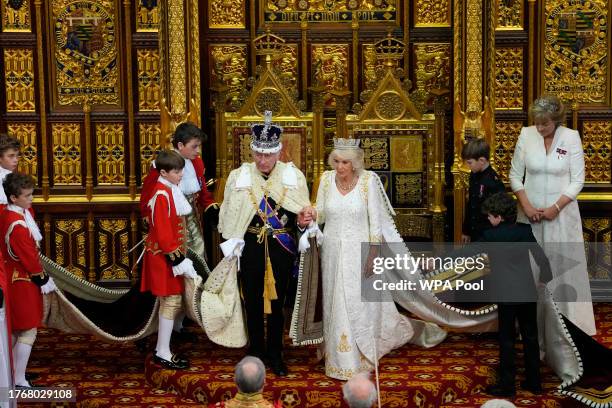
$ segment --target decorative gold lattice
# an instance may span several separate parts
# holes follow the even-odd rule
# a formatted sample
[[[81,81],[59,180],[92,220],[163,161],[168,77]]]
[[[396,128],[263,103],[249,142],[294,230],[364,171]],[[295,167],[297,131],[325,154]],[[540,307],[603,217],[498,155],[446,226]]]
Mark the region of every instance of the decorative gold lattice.
[[[209,11],[208,13],[209,27],[212,28],[245,28],[245,2],[242,0],[208,0]]]
[[[594,103],[602,103],[607,100],[608,88],[607,78],[609,70],[608,53],[610,48],[608,31],[608,0],[595,0],[583,2],[575,1],[553,1],[547,0],[545,4],[545,40],[543,45],[544,53],[544,91],[556,94],[563,100],[572,100],[583,104]]]
[[[366,169],[379,171],[384,170],[389,170],[390,155],[389,138],[361,138],[360,145],[364,151],[364,165]]]
[[[212,64],[211,71],[214,79],[223,83],[228,87],[228,101],[236,101],[240,98],[241,92],[245,87],[248,74],[246,57],[247,49],[246,45],[211,45],[210,52]]]
[[[125,178],[124,125],[119,123],[109,124],[100,123],[96,125],[96,153],[97,175],[98,185],[121,185],[125,184]]]
[[[159,111],[159,103],[161,95],[160,78],[160,64],[159,51],[154,49],[141,49],[137,51],[138,71],[138,81],[139,111]]]
[[[423,205],[422,196],[422,173],[416,173],[412,174],[393,174],[393,192],[394,200],[393,204],[399,206],[417,207]]]
[[[518,137],[523,126],[523,122],[519,121],[498,121],[496,123],[495,144],[492,153],[497,172],[501,179],[505,182],[509,182],[509,172],[512,158]]]
[[[101,280],[129,280],[128,272],[130,270],[128,253],[129,249],[129,219],[97,219],[98,243],[98,254],[99,268],[102,269],[101,275]]]
[[[500,30],[517,29],[522,29],[524,24],[523,19],[524,12],[523,11],[524,7],[523,0],[496,0],[496,29]]]
[[[611,168],[612,164],[611,157],[612,125],[611,121],[585,121],[583,124],[583,137],[582,141],[583,145],[585,162],[585,181],[589,183],[612,183]]]
[[[85,1],[59,0],[52,2],[52,10],[53,38],[55,74],[54,80],[57,91],[57,101],[60,105],[83,104],[86,100],[91,104],[109,104],[116,105],[120,103],[119,65],[118,60],[116,20],[120,14],[112,0]]]
[[[583,232],[587,261],[587,268],[590,279],[607,280],[612,280],[612,256],[609,250],[609,246],[612,238],[612,219],[608,218],[595,218],[595,217],[582,218]]]
[[[425,92],[429,92],[433,89],[450,89],[451,55],[451,45],[447,43],[418,43],[414,45],[414,52],[416,64],[416,68],[415,72],[417,89],[421,90]],[[429,103],[433,102],[430,97]]]
[[[81,159],[81,154],[80,125],[76,123],[57,123],[52,125],[53,155],[53,180],[55,185],[82,185]]]
[[[496,63],[495,72],[495,109],[523,109],[523,47],[510,47],[508,48],[495,48],[495,59]]]
[[[38,167],[37,156],[38,152],[37,147],[37,128],[35,123],[12,123],[7,126],[8,133],[18,139],[21,143],[21,155],[18,166],[18,171],[22,173],[29,174],[36,182],[38,179]]]
[[[160,9],[158,1],[148,0],[137,0],[136,23],[137,32],[158,32],[160,23]]]
[[[260,0],[259,6],[265,22],[284,24],[307,22],[312,23],[345,23],[350,22],[354,19],[361,22],[396,22],[398,15],[395,0]]]
[[[81,219],[59,219],[55,221],[55,232],[54,239],[56,255],[55,261],[80,278],[86,279],[86,273],[85,275],[87,254],[86,241],[85,220]]]
[[[2,19],[2,32],[31,32],[30,0],[0,0],[0,4]]]
[[[6,94],[6,106],[7,112],[35,112],[34,66],[33,51],[28,49],[7,49],[4,49],[4,75]]]
[[[148,174],[152,161],[160,150],[161,128],[159,124],[149,124],[141,123],[139,125],[140,147],[140,157],[142,180]]]
[[[438,26],[450,26],[451,18],[451,5],[449,0],[417,0],[414,7],[415,19],[415,24],[417,27]]]

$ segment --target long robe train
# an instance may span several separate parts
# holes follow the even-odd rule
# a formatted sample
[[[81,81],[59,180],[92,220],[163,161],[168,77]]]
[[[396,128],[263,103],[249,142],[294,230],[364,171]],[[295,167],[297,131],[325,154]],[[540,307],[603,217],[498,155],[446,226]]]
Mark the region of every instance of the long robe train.
[[[43,322],[46,326],[66,332],[90,334],[105,341],[114,342],[135,341],[154,333],[157,329],[159,301],[148,292],[141,293],[138,284],[129,289],[107,289],[81,279],[45,256],[41,256],[41,261],[46,272],[53,277],[59,290],[44,296]],[[219,320],[226,322],[227,311],[215,309],[203,314],[203,310],[211,309],[210,304],[220,299],[233,299],[235,305],[239,298],[231,289],[237,287],[235,269],[230,268],[231,263],[222,262],[212,273],[202,258],[190,250],[188,254],[200,276],[195,279],[185,279],[184,305],[186,314],[203,328],[207,326],[204,322]],[[227,347],[242,347],[246,341],[240,313],[234,320],[234,332],[216,327],[209,337],[214,341]],[[206,286],[202,281],[208,276],[212,277]],[[224,341],[229,332],[231,339]]]

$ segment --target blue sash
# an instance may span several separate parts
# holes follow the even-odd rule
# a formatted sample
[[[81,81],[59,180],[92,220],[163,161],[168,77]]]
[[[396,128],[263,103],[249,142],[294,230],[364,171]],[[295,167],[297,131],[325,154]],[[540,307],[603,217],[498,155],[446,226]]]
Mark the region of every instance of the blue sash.
[[[281,229],[285,227],[281,222],[277,215],[274,214],[274,211],[264,196],[261,201],[259,208],[266,216],[270,225],[275,229]],[[287,251],[293,255],[297,255],[297,248],[295,240],[289,233],[281,233],[277,234],[272,235],[282,247]]]

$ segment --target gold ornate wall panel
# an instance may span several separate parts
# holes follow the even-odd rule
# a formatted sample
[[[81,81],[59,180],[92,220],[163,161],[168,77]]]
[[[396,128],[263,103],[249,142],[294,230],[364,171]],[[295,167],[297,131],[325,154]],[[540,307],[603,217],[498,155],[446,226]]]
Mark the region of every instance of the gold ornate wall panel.
[[[235,29],[245,28],[245,0],[208,0],[208,24],[209,28],[237,28]]]
[[[97,180],[97,185],[125,185],[125,154],[124,125],[119,123],[114,123],[108,124],[102,123],[98,123],[95,130],[96,138],[96,148]]]
[[[35,100],[35,83],[33,50],[27,49],[22,49],[6,48],[3,53],[4,63],[4,72],[6,95],[6,112],[34,112],[36,107]]]
[[[509,174],[510,166],[515,146],[523,124],[523,121],[498,121],[496,124],[496,130],[495,143],[492,147],[491,154],[494,159],[496,170],[500,177],[505,183],[509,183]]]
[[[429,43],[415,43],[413,47],[414,52],[416,87],[419,90],[428,93],[433,89],[450,89],[451,83],[451,44]],[[433,101],[433,96],[427,101],[430,105]]]
[[[369,169],[376,171],[388,171],[390,168],[390,140],[386,138],[375,138],[363,137],[361,140],[360,145],[364,151],[364,166]]]
[[[312,74],[313,79],[323,86],[329,91],[336,89],[344,89],[349,87],[350,74],[349,71],[349,63],[350,53],[348,44],[313,44],[311,48]],[[335,106],[335,101],[330,95],[326,100],[325,104],[329,107]]]
[[[578,1],[570,0],[547,0],[542,2],[544,6],[543,19],[543,37],[542,41],[543,53],[543,91],[556,94],[566,101],[574,101],[584,105],[609,103],[609,68],[610,34],[608,26],[611,3],[606,0]]]
[[[160,8],[158,2],[160,0],[136,0],[136,30],[139,32],[158,32],[160,23]]]
[[[496,4],[496,30],[519,30],[524,28],[524,0],[494,0]]]
[[[248,75],[247,56],[247,45],[219,45],[210,45],[209,50],[211,58],[211,66],[210,71],[213,78],[213,83],[219,81],[228,87],[227,94],[228,103],[237,104],[241,103],[241,91],[245,88]]]
[[[83,181],[81,163],[81,126],[77,123],[55,123],[51,125],[53,153],[53,185],[81,185]]]
[[[35,181],[38,182],[38,170],[37,125],[34,123],[14,123],[6,125],[8,134],[17,138],[21,143],[21,155],[18,167],[18,171],[32,176]]]
[[[481,112],[483,104],[483,92],[482,87],[484,79],[483,72],[484,41],[483,36],[483,9],[482,0],[467,0],[466,25],[466,33],[467,37],[466,41],[467,47],[465,57],[466,109],[466,112]]]
[[[416,27],[450,27],[451,23],[451,0],[416,0],[414,3],[414,19]]]
[[[582,137],[585,162],[585,182],[590,183],[612,183],[612,162],[611,158],[612,148],[612,121],[583,121]]]
[[[56,262],[77,276],[84,279],[88,279],[87,270],[88,259],[87,238],[87,219],[56,219],[53,224],[53,246],[54,258]]]
[[[395,22],[400,17],[397,7],[400,3],[393,0],[298,0],[294,1],[288,0],[258,0],[259,9],[261,13],[260,22],[284,24],[291,23],[298,24],[302,22],[327,24],[348,23],[354,20],[360,23],[388,23]]]
[[[140,154],[141,172],[143,180],[151,165],[151,161],[155,158],[155,156],[160,150],[161,129],[159,124],[149,124],[141,123],[139,126]]]
[[[612,219],[608,217],[583,217],[582,221],[583,225],[583,234],[585,242],[596,243],[600,245],[588,245],[586,250],[588,270],[590,278],[594,280],[603,280],[607,281],[612,280],[612,257],[609,248],[612,236]]]
[[[86,100],[92,105],[105,104],[118,106],[121,102],[121,87],[119,69],[120,64],[118,49],[118,24],[119,8],[115,1],[106,0],[74,2],[70,0],[59,0],[48,2],[51,11],[53,35],[52,47],[54,79],[55,103],[60,105],[83,104]]]
[[[100,274],[99,280],[103,281],[118,280],[130,280],[130,261],[128,252],[130,248],[130,220],[118,218],[103,218],[96,220],[97,242],[98,256],[96,257],[97,265],[97,269]]]
[[[159,103],[161,99],[160,70],[160,62],[159,51],[156,49],[139,49],[137,53],[138,101],[138,107],[139,111],[159,111]]]
[[[524,96],[523,92],[524,80],[523,74],[524,66],[524,51],[522,47],[506,47],[495,49],[495,58],[496,62],[495,71],[495,109],[523,109],[523,102]]]
[[[291,93],[298,95],[299,68],[298,65],[298,44],[285,44],[280,52],[272,58],[272,68],[278,73],[279,79],[283,81],[287,85]]]
[[[31,23],[30,0],[0,0],[0,10],[2,18],[2,32],[31,32]]]

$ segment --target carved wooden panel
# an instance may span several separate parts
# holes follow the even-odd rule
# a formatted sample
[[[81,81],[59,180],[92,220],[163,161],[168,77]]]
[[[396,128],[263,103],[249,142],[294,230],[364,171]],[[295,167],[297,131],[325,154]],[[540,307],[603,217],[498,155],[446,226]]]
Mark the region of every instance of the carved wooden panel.
[[[611,154],[612,148],[612,122],[608,121],[583,121],[583,127],[582,142],[584,151],[585,165],[585,181],[588,183],[612,183],[612,178],[611,172],[612,168]]]
[[[53,152],[53,181],[54,185],[82,185],[82,179],[81,162],[82,158],[81,154],[80,125],[76,123],[53,123],[52,128]]]
[[[124,126],[120,123],[100,123],[96,125],[96,151],[97,179],[98,185],[121,185],[125,184],[125,159]]]
[[[0,0],[0,11],[2,18],[2,32],[31,32],[31,22],[30,1],[26,0]]]
[[[523,109],[523,87],[524,81],[523,70],[524,66],[523,55],[523,47],[505,47],[495,49],[495,59],[496,63],[495,70],[495,109]]]
[[[158,0],[136,0],[136,26],[138,32],[158,32],[160,21],[160,5],[158,4]]]
[[[53,229],[52,250],[54,254],[54,258],[57,263],[76,275],[84,279],[88,279],[87,272],[88,257],[87,242],[87,220],[83,218],[58,219],[53,222]]]
[[[35,123],[12,123],[7,125],[7,129],[9,134],[17,138],[21,143],[21,154],[18,166],[18,171],[30,175],[38,183],[38,159],[37,136],[37,127]]]
[[[96,264],[99,275],[99,279],[103,281],[112,280],[130,280],[130,261],[128,252],[130,248],[130,220],[127,218],[98,218],[96,221],[96,229],[97,233],[96,238],[98,254],[96,258]]]
[[[6,108],[7,112],[34,112],[36,107],[35,100],[34,66],[33,51],[30,49],[24,49],[6,48],[3,53],[4,63],[4,72],[6,95]]]

